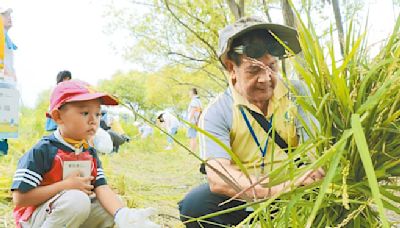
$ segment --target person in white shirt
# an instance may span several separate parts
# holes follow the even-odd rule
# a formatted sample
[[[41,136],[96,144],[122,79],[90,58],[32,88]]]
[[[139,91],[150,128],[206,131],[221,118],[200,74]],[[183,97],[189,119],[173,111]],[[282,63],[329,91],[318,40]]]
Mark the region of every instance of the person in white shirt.
[[[202,111],[202,105],[196,88],[192,88],[189,93],[191,100],[188,107],[187,114],[187,121],[194,125],[197,125]],[[197,148],[197,132],[195,128],[190,127],[187,132],[187,136],[190,140],[190,147],[193,152],[195,152]]]
[[[176,135],[179,127],[179,122],[177,118],[170,113],[166,111],[164,111],[160,113],[157,115],[158,122],[159,121],[167,131],[169,135]],[[168,136],[167,137],[168,146],[164,149],[168,150],[172,149],[173,141],[172,137]]]
[[[142,123],[140,127],[139,126],[139,130],[141,134],[141,138],[144,139],[152,135],[153,135],[153,128],[146,124],[147,123]]]
[[[153,135],[153,128],[146,123],[137,121],[135,121],[134,124],[134,126],[138,128],[138,133],[135,137],[135,138],[140,136],[141,139],[146,139],[148,137]]]

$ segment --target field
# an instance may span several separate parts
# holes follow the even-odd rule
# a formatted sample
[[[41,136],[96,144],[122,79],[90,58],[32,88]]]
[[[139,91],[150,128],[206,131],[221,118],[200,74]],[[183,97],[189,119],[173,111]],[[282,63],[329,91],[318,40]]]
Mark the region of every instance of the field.
[[[154,207],[158,210],[159,215],[152,219],[165,227],[182,227],[182,224],[178,221],[179,216],[177,204],[189,190],[192,187],[205,180],[198,172],[198,161],[176,145],[173,150],[168,151],[164,151],[166,141],[164,136],[157,131],[153,137],[144,140],[138,139],[134,139],[128,144],[122,146],[119,153],[110,155],[103,155],[101,157],[108,181],[112,188],[116,190],[130,207]],[[11,213],[12,209],[10,194],[8,190],[19,157],[22,151],[13,150],[9,152],[9,156],[0,157],[0,227],[14,227]],[[187,144],[188,141],[185,137],[185,131],[181,129],[177,137]],[[16,140],[11,140],[10,146],[20,147],[20,142]]]

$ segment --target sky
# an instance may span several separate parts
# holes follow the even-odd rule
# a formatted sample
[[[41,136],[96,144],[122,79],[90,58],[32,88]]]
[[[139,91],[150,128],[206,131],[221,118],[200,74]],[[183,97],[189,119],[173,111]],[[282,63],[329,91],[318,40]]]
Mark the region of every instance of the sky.
[[[33,108],[38,96],[42,91],[54,87],[57,73],[62,70],[70,70],[73,77],[95,84],[101,79],[109,79],[116,71],[127,71],[138,67],[132,63],[128,63],[118,54],[113,49],[111,45],[118,37],[104,33],[107,23],[103,16],[104,12],[104,5],[108,0],[14,0],[5,2],[15,10],[12,15],[14,25],[9,32],[11,37],[19,48],[15,53],[15,64],[18,80],[18,85],[22,98],[22,104]],[[371,42],[377,41],[384,38],[393,28],[395,16],[391,4],[393,0],[367,0],[371,3],[369,23]],[[117,42],[125,42],[122,37]]]
[[[87,0],[14,0],[9,3],[13,9],[13,26],[9,32],[11,37],[18,47],[14,54],[15,58],[15,68],[17,73],[18,85],[22,98],[22,104],[33,108],[39,94],[44,90],[54,87],[57,73],[62,70],[68,70],[72,72],[72,78],[78,78],[95,85],[101,79],[111,78],[112,74],[120,70],[125,71],[131,69],[130,64],[124,61],[111,47],[111,37],[103,32],[106,22],[102,16],[104,11],[101,0],[96,2]]]

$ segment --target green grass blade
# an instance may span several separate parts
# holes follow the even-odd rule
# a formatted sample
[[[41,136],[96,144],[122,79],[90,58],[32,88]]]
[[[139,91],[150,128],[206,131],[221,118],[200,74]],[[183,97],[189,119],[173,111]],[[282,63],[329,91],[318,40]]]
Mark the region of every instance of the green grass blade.
[[[351,123],[353,131],[353,135],[365,170],[369,185],[370,186],[374,202],[377,206],[378,211],[383,227],[389,228],[389,224],[385,215],[384,210],[383,204],[380,195],[379,188],[374,169],[373,165],[366,140],[361,124],[360,117],[358,114],[353,114],[351,118]]]

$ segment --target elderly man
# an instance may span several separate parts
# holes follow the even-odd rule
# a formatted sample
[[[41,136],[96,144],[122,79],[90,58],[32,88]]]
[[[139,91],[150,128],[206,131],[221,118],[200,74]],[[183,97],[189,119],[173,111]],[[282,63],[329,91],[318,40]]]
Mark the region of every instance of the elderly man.
[[[288,90],[278,77],[277,73],[279,68],[277,58],[287,57],[287,51],[275,37],[277,37],[295,54],[301,51],[296,30],[286,26],[275,24],[269,24],[255,17],[247,17],[239,20],[220,31],[219,38],[219,57],[230,77],[230,86],[225,92],[216,98],[203,113],[199,126],[216,137],[230,149],[247,169],[250,178],[246,177],[226,151],[212,140],[203,135],[200,136],[201,152],[202,157],[207,160],[209,165],[234,181],[243,189],[250,189],[239,197],[243,199],[263,199],[284,192],[291,183],[287,181],[278,185],[266,188],[264,184],[269,183],[267,179],[251,188],[252,183],[257,183],[259,177],[280,166],[283,161],[287,160],[286,148],[297,146],[299,140],[295,118],[297,110],[288,97]],[[206,172],[208,183],[199,186],[191,191],[179,204],[182,221],[241,205],[243,201],[235,200],[219,205],[239,193],[211,168],[206,166]],[[249,210],[240,210],[207,219],[203,222],[195,222],[185,223],[187,227],[220,227],[215,224],[230,225],[236,225],[249,215]],[[306,185],[322,178],[324,174],[322,170],[307,173],[293,182],[295,186]],[[275,137],[269,135],[273,130]]]

